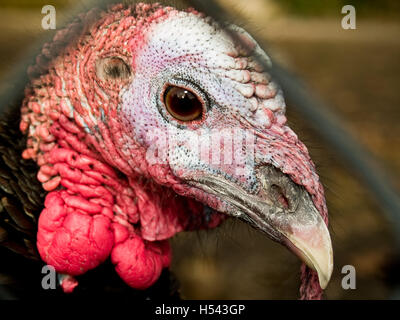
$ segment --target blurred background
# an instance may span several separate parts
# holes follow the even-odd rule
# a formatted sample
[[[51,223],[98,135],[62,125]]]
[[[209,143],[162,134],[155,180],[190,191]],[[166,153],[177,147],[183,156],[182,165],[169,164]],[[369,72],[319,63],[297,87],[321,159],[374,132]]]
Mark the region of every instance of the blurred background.
[[[237,19],[238,23],[257,36],[275,59],[306,82],[312,94],[322,98],[340,118],[351,134],[377,158],[397,187],[400,187],[400,2],[395,0],[374,1],[366,0],[348,1],[340,0],[218,0],[220,4]],[[334,272],[326,293],[327,299],[385,299],[393,297],[393,285],[399,278],[395,271],[397,266],[392,229],[373,196],[354,173],[308,123],[288,105],[289,124],[308,147],[325,187],[330,217],[330,229],[333,241],[335,260]],[[216,230],[180,234],[172,240],[174,256],[172,267],[181,284],[181,297],[191,299],[297,299],[299,284],[299,261],[283,247],[269,240],[238,221],[230,220]],[[84,0],[0,0],[0,78],[5,80],[19,60],[38,41],[51,32],[41,29],[41,8],[48,4],[56,6],[58,25],[71,18],[70,9],[77,6],[90,8]],[[354,265],[357,274],[356,290],[343,290],[341,286],[343,265]],[[356,9],[356,30],[343,30],[341,7],[351,3]]]

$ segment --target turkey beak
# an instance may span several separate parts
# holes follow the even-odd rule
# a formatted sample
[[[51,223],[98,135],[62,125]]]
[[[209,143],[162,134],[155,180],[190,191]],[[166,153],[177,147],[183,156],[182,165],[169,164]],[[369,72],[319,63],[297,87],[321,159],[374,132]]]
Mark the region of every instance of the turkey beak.
[[[330,235],[328,229],[319,212],[316,208],[308,192],[302,187],[294,183],[289,177],[273,167],[266,166],[259,169],[257,174],[258,179],[261,183],[260,197],[270,203],[269,212],[273,213],[272,217],[268,219],[273,229],[278,232],[277,238],[306,264],[318,273],[319,282],[322,289],[326,288],[329,282],[333,268],[333,253]],[[262,218],[262,214],[258,214],[260,222]]]
[[[221,177],[213,176],[203,177],[192,183],[205,191],[218,197],[228,204],[230,208],[227,213],[240,218],[259,230],[265,233],[274,240],[283,244],[312,269],[318,273],[320,288],[325,289],[330,279],[333,268],[333,257],[332,246],[329,231],[319,212],[316,208],[309,194],[303,187],[296,184],[287,176],[280,171],[270,166],[264,166],[258,172],[257,177],[260,182],[261,187],[256,195],[248,193],[233,183]]]
[[[329,233],[325,223],[323,221],[320,217],[314,225],[306,226],[298,225],[292,228],[292,230],[283,232],[281,233],[287,238],[282,242],[309,267],[317,272],[319,280],[319,283],[322,289],[326,288],[329,282],[333,268],[333,255],[331,241]]]

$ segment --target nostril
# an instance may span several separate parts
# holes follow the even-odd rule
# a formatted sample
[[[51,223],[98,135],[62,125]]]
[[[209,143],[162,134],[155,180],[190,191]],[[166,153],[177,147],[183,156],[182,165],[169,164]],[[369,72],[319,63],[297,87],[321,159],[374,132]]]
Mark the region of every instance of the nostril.
[[[271,191],[272,195],[277,202],[285,209],[289,209],[289,201],[283,189],[279,186],[275,184],[272,184],[270,188],[271,188]]]
[[[263,166],[258,169],[257,176],[261,184],[258,194],[260,198],[273,204],[273,205],[283,209],[287,213],[291,213],[296,211],[304,191],[302,187],[296,184],[290,177],[274,167],[270,166]]]

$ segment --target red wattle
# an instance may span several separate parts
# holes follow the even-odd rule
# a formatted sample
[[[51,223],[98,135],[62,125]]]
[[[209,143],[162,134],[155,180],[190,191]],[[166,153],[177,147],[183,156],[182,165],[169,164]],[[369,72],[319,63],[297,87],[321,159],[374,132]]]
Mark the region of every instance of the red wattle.
[[[111,256],[112,262],[115,264],[115,268],[120,277],[130,286],[139,289],[146,289],[156,282],[160,275],[163,268],[169,266],[171,253],[169,245],[167,241],[155,242],[145,242],[140,236],[132,235],[123,242],[116,245],[112,251]]]
[[[111,227],[111,222],[109,218],[102,215],[91,216],[65,204],[64,198],[69,196],[66,191],[53,191],[47,195],[45,203],[45,208],[40,215],[38,228],[37,243],[39,252],[43,260],[48,264],[53,266],[58,272],[73,275],[80,275],[91,269],[95,268],[109,256],[114,242],[114,237]]]

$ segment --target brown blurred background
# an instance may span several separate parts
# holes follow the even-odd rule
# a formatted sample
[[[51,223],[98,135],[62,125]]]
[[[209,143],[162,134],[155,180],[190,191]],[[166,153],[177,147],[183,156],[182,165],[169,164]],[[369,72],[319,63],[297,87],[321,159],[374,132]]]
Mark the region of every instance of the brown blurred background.
[[[396,185],[400,188],[400,1],[381,1],[259,0],[220,0],[219,3],[232,13],[245,28],[262,40],[274,58],[301,77],[309,86],[314,94],[322,97],[341,118],[345,127],[379,160]],[[288,112],[289,123],[309,148],[312,157],[316,163],[324,185],[330,214],[330,228],[333,240],[335,259],[335,266],[332,278],[326,293],[329,299],[385,299],[393,297],[392,280],[388,278],[388,268],[393,264],[394,248],[392,231],[380,208],[363,184],[337,155],[304,120],[289,107]],[[216,230],[180,234],[173,239],[174,257],[172,268],[181,283],[182,297],[196,299],[294,299],[298,298],[299,276],[299,262],[290,252],[239,222],[232,220]],[[0,78],[4,79],[23,55],[46,31],[41,28],[41,7],[50,3],[57,8],[57,24],[70,18],[69,9],[76,5],[87,7],[85,0],[60,0],[56,1],[40,0],[0,0]],[[354,4],[357,14],[357,30],[345,30],[341,28],[341,7],[346,4]],[[355,266],[357,273],[357,290],[343,290],[341,286],[341,267],[348,264]]]

